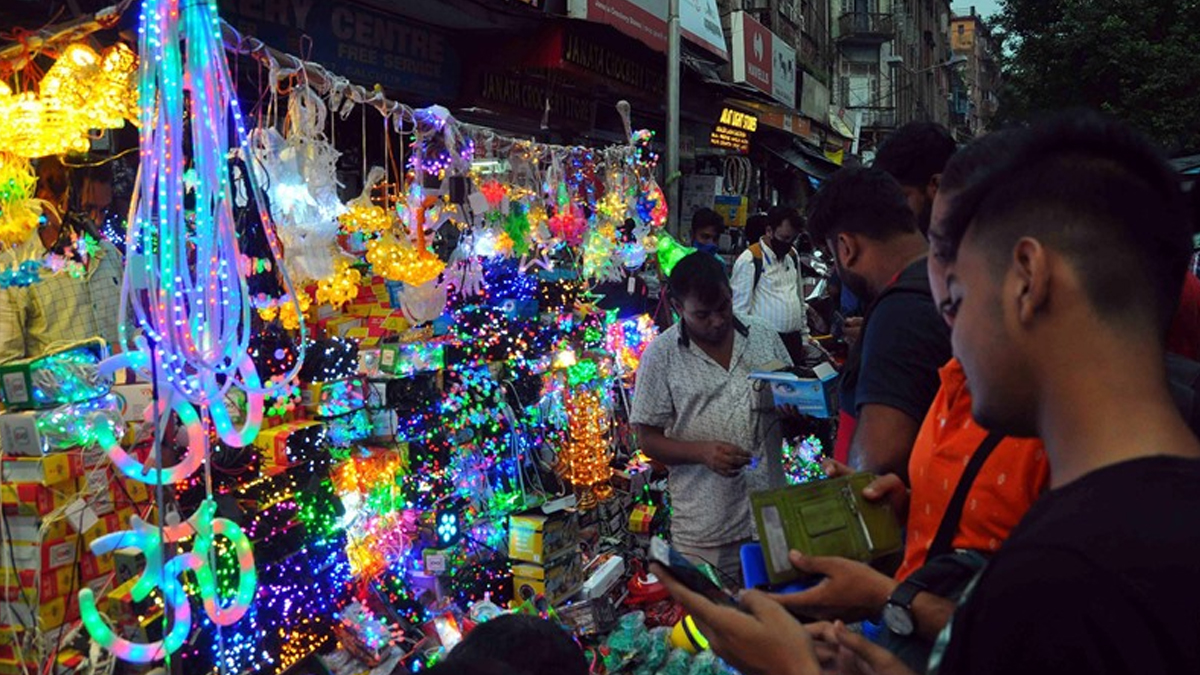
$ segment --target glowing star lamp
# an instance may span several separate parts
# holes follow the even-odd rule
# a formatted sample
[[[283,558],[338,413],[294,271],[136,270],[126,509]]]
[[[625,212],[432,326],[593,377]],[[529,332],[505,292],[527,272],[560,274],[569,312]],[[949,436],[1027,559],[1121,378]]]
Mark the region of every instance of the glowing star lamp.
[[[695,253],[697,249],[683,245],[665,232],[658,233],[657,252],[659,266],[665,276],[669,276],[675,265],[686,256]]]

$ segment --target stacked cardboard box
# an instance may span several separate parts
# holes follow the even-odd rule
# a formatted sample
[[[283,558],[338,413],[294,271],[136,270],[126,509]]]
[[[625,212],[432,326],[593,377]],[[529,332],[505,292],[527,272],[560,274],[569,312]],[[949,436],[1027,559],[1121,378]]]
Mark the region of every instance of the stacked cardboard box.
[[[543,596],[553,605],[573,594],[583,581],[579,553],[579,527],[577,513],[563,510],[548,514],[537,511],[511,515],[509,521],[509,556],[513,561],[513,596],[517,600]]]

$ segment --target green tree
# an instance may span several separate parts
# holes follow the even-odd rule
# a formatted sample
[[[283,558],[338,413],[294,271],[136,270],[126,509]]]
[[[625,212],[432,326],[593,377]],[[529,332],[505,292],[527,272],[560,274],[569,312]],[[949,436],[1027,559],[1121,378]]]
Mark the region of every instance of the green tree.
[[[1172,152],[1200,151],[1200,0],[1004,0],[997,29],[1004,45],[1001,61],[1004,77],[998,121],[1015,121],[1043,111],[1082,106],[1104,110],[1135,125]]]

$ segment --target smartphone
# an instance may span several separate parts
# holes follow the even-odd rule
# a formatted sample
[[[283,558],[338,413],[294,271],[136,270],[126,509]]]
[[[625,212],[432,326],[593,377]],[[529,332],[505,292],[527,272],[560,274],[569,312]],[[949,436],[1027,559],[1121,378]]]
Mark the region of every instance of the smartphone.
[[[675,578],[687,588],[706,597],[714,603],[736,607],[740,607],[735,598],[723,590],[680,553],[660,537],[656,537],[651,540],[649,552],[650,559],[666,567]]]

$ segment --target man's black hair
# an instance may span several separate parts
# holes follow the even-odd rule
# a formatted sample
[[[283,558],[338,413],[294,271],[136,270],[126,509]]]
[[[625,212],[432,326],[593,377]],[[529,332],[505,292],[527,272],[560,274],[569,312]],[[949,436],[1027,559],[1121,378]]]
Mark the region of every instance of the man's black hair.
[[[724,293],[730,289],[730,283],[720,262],[715,256],[700,252],[695,252],[681,259],[672,270],[668,282],[672,298],[681,302],[687,297],[692,297],[705,304],[710,304],[718,301]]]
[[[1076,111],[1055,116],[1029,128],[1016,154],[955,198],[944,232],[947,257],[952,260],[968,230],[992,256],[996,270],[1007,269],[1013,245],[1023,236],[1034,236],[1067,257],[1079,273],[1091,305],[1104,316],[1123,321],[1153,317],[1165,333],[1176,309],[1191,251],[1191,226],[1182,209],[1180,187],[1168,163],[1153,145],[1127,125],[1092,111]]]
[[[505,614],[477,626],[451,653],[445,663],[478,663],[497,662],[502,663],[525,675],[588,675],[588,666],[581,648],[564,630],[548,620],[520,614]]]
[[[953,156],[944,167],[939,184],[939,191],[958,192],[967,188],[979,178],[1009,160],[1018,150],[1023,136],[1022,129],[1011,128],[991,132],[971,142]]]
[[[887,137],[877,152],[872,166],[888,173],[904,186],[925,188],[933,176],[942,172],[951,156],[955,153],[957,146],[950,132],[942,125],[930,122],[913,122],[899,128]]]
[[[815,242],[825,242],[840,233],[860,234],[884,242],[897,234],[917,233],[914,216],[899,185],[892,176],[876,168],[842,168],[832,175],[809,202],[807,227]]]
[[[796,208],[787,206],[774,206],[767,212],[766,229],[771,230],[777,229],[785,221],[790,221],[797,230],[802,229],[803,225],[803,220],[799,212]]]
[[[693,235],[700,230],[711,229],[715,229],[718,235],[725,230],[725,225],[724,220],[721,215],[714,210],[709,208],[701,208],[694,212],[691,222],[691,231]]]
[[[766,214],[756,214],[748,217],[745,229],[745,236],[748,244],[753,244],[758,242],[766,234],[767,218]]]

